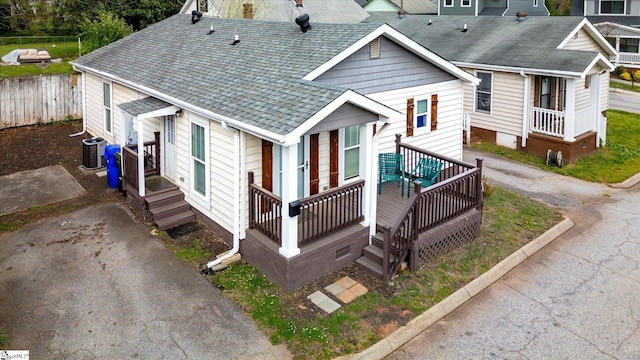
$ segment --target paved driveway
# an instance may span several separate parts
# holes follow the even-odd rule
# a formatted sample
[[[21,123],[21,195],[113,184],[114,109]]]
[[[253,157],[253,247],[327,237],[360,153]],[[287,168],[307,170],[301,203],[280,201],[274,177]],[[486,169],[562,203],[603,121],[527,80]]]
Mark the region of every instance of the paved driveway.
[[[153,359],[290,359],[289,353],[281,347],[274,347],[243,312],[225,298],[198,273],[173,256],[158,239],[148,234],[148,229],[137,221],[129,211],[117,204],[107,204],[78,211],[74,213],[28,225],[18,231],[0,236],[0,327],[8,332],[11,348],[29,350],[32,357],[38,359],[119,359],[130,358]]]
[[[490,358],[513,359],[638,359],[640,355],[640,212],[640,184],[628,189],[614,189],[601,184],[588,183],[543,171],[486,154],[479,155],[469,149],[465,149],[465,161],[472,161],[477,155],[485,158],[484,169],[489,181],[560,208],[576,225],[552,243],[518,266],[483,292],[425,331],[388,357],[390,359],[484,359]]]

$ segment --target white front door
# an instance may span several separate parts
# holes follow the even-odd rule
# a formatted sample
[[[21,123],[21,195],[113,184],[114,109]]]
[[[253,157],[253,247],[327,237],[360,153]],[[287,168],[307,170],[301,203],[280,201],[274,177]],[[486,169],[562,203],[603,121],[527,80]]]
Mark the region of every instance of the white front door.
[[[171,180],[175,180],[176,168],[176,153],[175,149],[176,141],[176,125],[175,123],[176,119],[174,115],[170,115],[165,117],[164,124],[165,131],[164,138],[163,154],[164,174],[165,177]]]

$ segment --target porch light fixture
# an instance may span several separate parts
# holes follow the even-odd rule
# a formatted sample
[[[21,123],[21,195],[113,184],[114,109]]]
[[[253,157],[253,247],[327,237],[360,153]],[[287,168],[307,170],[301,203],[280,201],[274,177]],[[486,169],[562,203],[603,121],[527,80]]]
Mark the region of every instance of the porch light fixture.
[[[182,117],[183,113],[183,109],[178,109],[175,114],[178,117]]]

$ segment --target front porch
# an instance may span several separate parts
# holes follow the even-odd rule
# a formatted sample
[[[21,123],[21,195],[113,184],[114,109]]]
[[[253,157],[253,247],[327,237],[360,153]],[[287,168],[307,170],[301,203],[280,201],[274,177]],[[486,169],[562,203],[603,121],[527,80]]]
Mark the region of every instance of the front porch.
[[[142,161],[143,177],[140,176],[140,166],[138,145],[127,145],[122,148],[122,177],[123,189],[126,193],[129,202],[142,214],[145,219],[154,223],[161,231],[190,222],[195,220],[195,215],[190,206],[184,199],[184,193],[173,183],[161,176],[160,141],[160,132],[154,132],[155,141],[143,142]],[[140,191],[141,187],[145,191]]]
[[[385,183],[376,199],[375,225],[364,223],[363,194],[365,180],[332,189],[287,205],[297,207],[289,213],[296,214],[299,255],[291,257],[282,256],[280,249],[282,245],[282,204],[279,197],[253,183],[249,174],[249,227],[246,238],[241,244],[241,251],[248,261],[271,279],[287,290],[294,290],[324,274],[341,268],[355,261],[363,268],[386,282],[393,276],[403,261],[407,261],[412,269],[417,269],[426,261],[476,237],[480,229],[482,200],[481,159],[476,166],[448,158],[401,143],[397,140],[397,152],[403,155],[406,169],[413,169],[420,158],[432,157],[444,165],[436,183],[423,189],[420,185],[414,186],[408,177],[404,178],[405,188],[411,186],[411,193],[402,195],[396,183]]]

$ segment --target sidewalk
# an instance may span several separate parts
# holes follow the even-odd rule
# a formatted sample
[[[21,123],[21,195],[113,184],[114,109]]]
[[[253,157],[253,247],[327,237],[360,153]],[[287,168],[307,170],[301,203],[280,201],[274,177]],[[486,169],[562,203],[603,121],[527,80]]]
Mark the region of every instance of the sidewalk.
[[[577,206],[579,202],[602,196],[610,188],[628,188],[640,182],[640,173],[621,184],[606,185],[588,182],[544,171],[538,168],[507,159],[494,154],[481,152],[465,147],[464,152],[464,161],[474,163],[476,158],[484,158],[483,173],[491,182],[507,189],[521,193],[556,207],[569,208]],[[411,321],[382,340],[360,353],[343,356],[337,359],[383,359],[428,328],[476,296],[510,271],[559,237],[575,225],[569,218],[564,220],[502,261],[485,273]]]

